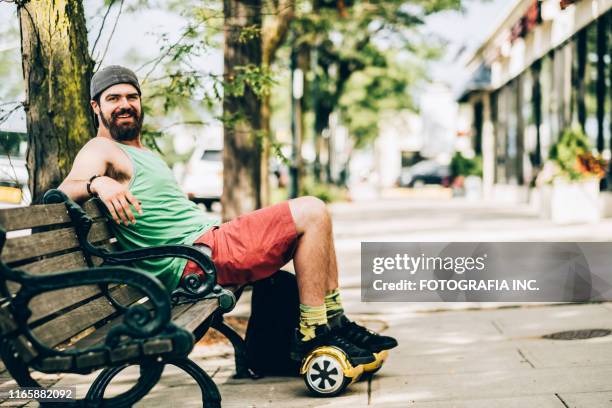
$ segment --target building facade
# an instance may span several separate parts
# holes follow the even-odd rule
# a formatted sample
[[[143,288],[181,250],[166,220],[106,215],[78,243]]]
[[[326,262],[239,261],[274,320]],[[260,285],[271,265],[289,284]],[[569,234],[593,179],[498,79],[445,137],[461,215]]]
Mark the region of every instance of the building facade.
[[[498,195],[500,191],[510,191],[519,199],[527,197],[528,187],[533,184],[538,171],[547,158],[550,147],[568,127],[580,126],[588,136],[592,148],[609,160],[612,143],[612,66],[611,59],[612,37],[612,0],[518,0],[494,31],[475,53],[467,65],[474,74],[458,100],[471,110],[472,142],[475,151],[483,156],[483,181],[485,196]]]

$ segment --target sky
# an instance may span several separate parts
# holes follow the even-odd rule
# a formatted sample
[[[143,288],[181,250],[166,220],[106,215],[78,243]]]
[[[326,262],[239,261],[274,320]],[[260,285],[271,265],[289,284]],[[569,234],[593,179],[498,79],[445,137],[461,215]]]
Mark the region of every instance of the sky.
[[[427,18],[424,30],[448,41],[447,51],[443,59],[431,65],[431,72],[434,80],[447,83],[457,92],[461,84],[466,82],[469,76],[465,69],[465,63],[471,54],[493,30],[505,15],[514,1],[502,0],[464,0],[464,12],[448,11],[436,14]],[[177,38],[185,22],[180,16],[160,10],[147,10],[138,13],[137,25],[135,22],[135,14],[123,14],[119,20],[102,65],[120,64],[130,66],[137,69],[142,63],[159,55],[160,49],[155,33],[168,32],[170,41]],[[19,58],[19,38],[15,35],[9,36],[1,35],[11,28],[18,33],[18,28],[14,4],[4,2],[0,2],[0,53],[9,53],[16,61],[8,67],[0,67],[0,110],[6,94],[5,90],[9,85],[22,80],[21,65]],[[102,21],[103,9],[99,6],[101,2],[94,0],[84,0],[89,33],[89,43],[93,45]],[[202,63],[206,64],[211,72],[222,72],[223,63],[221,50],[214,50],[208,55],[201,57]],[[111,30],[119,7],[113,7],[94,56],[103,50],[102,44],[107,45]],[[19,113],[0,126],[4,130],[18,130],[25,131],[25,122],[23,113]],[[138,0],[125,0],[125,7],[135,4]],[[147,72],[145,68],[136,73],[142,76]],[[23,99],[23,93],[13,99]]]
[[[464,12],[447,11],[435,14],[427,18],[425,30],[437,35],[448,42],[447,50],[443,58],[432,65],[432,76],[434,80],[448,84],[456,94],[469,78],[470,73],[465,69],[465,65],[473,54],[503,20],[516,1],[502,0],[464,0]]]

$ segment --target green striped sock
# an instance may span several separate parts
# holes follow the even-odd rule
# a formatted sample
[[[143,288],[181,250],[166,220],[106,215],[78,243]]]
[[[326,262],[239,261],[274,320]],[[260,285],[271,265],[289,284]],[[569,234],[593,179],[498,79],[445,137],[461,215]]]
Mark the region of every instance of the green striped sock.
[[[323,325],[327,324],[326,307],[325,305],[315,306],[309,306],[300,304],[299,308],[300,312],[299,326],[299,330],[303,337],[301,341],[307,341],[315,337],[315,330],[317,326]]]
[[[341,302],[339,288],[334,289],[334,290],[327,292],[324,299],[326,310],[326,315],[328,320],[333,320],[344,314],[344,310]]]

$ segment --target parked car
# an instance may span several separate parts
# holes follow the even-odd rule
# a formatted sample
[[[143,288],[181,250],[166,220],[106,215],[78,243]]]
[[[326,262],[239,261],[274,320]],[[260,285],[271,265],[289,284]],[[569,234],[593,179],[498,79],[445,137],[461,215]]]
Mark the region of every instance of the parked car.
[[[409,167],[402,168],[399,179],[399,185],[403,187],[416,187],[428,184],[438,184],[447,187],[450,185],[451,177],[450,170],[450,166],[440,164],[434,160],[423,160]]]
[[[193,153],[185,169],[182,186],[189,199],[197,203],[202,203],[206,207],[207,211],[212,211],[212,206],[214,202],[220,202],[221,196],[223,189],[223,173],[222,150],[198,147]]]
[[[29,205],[31,200],[28,185],[28,175],[25,158],[21,157],[0,156],[0,208],[9,208]]]

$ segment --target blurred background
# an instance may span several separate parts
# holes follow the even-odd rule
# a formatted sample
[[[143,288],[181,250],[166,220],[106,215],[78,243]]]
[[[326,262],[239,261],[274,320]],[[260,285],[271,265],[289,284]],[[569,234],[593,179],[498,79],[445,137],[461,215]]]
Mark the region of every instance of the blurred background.
[[[82,12],[62,17],[72,24],[69,31],[85,36],[74,27],[85,26],[87,35],[80,44],[86,57],[80,65],[92,71],[116,63],[134,68],[143,83],[146,118],[145,141],[165,157],[189,197],[227,219],[255,208],[299,195],[313,194],[327,201],[357,201],[389,196],[479,200],[528,204],[543,217],[559,222],[594,222],[612,213],[608,164],[612,139],[611,98],[612,1],[601,0],[435,0],[368,2],[353,0],[280,1],[246,6],[240,2],[189,1],[111,0],[82,2]],[[0,200],[3,206],[26,205],[64,176],[77,148],[95,133],[71,116],[71,107],[52,113],[65,121],[44,133],[31,107],[44,101],[35,95],[47,92],[52,101],[61,91],[50,78],[66,74],[57,58],[65,39],[59,31],[39,40],[44,50],[37,63],[26,51],[37,26],[45,28],[45,13],[58,16],[59,8],[38,2],[32,19],[14,1],[0,1],[0,136],[2,143]],[[32,79],[32,66],[49,60],[49,70]],[[81,99],[86,112],[88,98],[68,93],[64,98]],[[61,143],[61,139],[76,137],[75,143]],[[55,136],[60,142],[44,143]]]
[[[245,212],[300,195],[314,195],[330,203],[343,303],[352,318],[401,340],[381,374],[352,386],[347,394],[329,401],[327,406],[444,407],[609,407],[612,396],[609,380],[612,369],[612,303],[514,304],[459,302],[433,303],[363,302],[361,295],[361,243],[390,242],[612,241],[612,181],[609,164],[612,145],[612,0],[223,0],[0,0],[0,208],[36,204],[47,189],[56,187],[67,174],[80,147],[95,135],[89,102],[89,79],[98,68],[118,63],[133,69],[141,80],[145,118],[142,140],[169,163],[186,194],[213,217],[227,220]],[[225,406],[323,406],[304,394],[301,379],[232,380],[231,346],[205,338],[192,354],[220,386]],[[145,406],[190,406],[197,402],[191,384],[173,378],[154,389]],[[250,313],[247,290],[231,317],[243,329]],[[59,384],[86,386],[94,377],[67,376]],[[603,280],[592,279],[593,293],[604,293]]]

